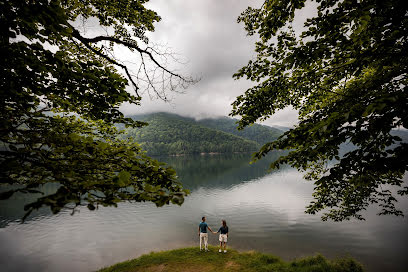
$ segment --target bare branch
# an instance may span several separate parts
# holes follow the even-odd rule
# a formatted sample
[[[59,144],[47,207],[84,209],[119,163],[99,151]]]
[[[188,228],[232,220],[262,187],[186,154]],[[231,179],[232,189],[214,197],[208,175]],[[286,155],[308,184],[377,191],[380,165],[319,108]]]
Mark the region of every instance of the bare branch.
[[[98,36],[91,38],[87,38],[81,35],[79,31],[73,27],[72,36],[78,40],[94,53],[110,62],[111,63],[120,67],[124,70],[127,76],[135,88],[136,93],[139,98],[142,95],[137,91],[141,88],[136,83],[141,81],[147,84],[146,89],[149,93],[149,89],[153,90],[156,96],[165,101],[169,101],[164,91],[167,86],[171,91],[175,91],[177,86],[181,86],[185,89],[188,84],[196,83],[198,80],[187,78],[167,68],[157,60],[154,54],[164,58],[166,63],[168,56],[173,57],[169,52],[160,53],[154,48],[149,46],[144,49],[140,48],[135,40],[123,40],[110,36]],[[137,81],[133,80],[132,75],[126,65],[102,52],[101,52],[104,48],[103,46],[98,50],[92,45],[103,41],[107,41],[126,46],[130,49],[133,49],[140,53],[141,63],[135,76]],[[151,70],[147,69],[145,55],[156,67],[156,69]],[[146,77],[144,80],[139,76],[141,71],[143,71]],[[163,90],[159,91],[154,84],[160,84]],[[178,79],[179,81],[175,86],[173,83],[173,77]],[[161,76],[157,76],[157,69],[161,69],[162,71]],[[161,81],[157,82],[155,80],[161,77]],[[166,85],[164,81],[170,81]],[[168,77],[164,76],[168,73]]]
[[[76,29],[74,29],[73,32],[73,37],[77,38],[80,41],[89,49],[97,55],[105,59],[111,63],[120,67],[123,69],[134,87],[137,96],[140,97],[139,93],[138,92],[139,88],[136,83],[131,76],[127,66],[123,64],[122,64],[110,57],[97,50],[88,42],[86,38],[82,37]]]

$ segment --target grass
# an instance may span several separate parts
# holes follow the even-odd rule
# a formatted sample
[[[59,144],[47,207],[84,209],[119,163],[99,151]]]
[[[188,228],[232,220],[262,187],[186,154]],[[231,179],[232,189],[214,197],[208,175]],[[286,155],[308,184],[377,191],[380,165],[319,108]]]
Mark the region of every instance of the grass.
[[[131,272],[143,271],[152,272],[177,271],[184,271],[188,272],[197,271],[246,271],[250,272],[254,271],[259,272],[265,271],[286,272],[362,272],[363,270],[362,266],[352,258],[345,258],[329,260],[319,254],[315,256],[300,259],[289,262],[285,262],[275,256],[252,251],[248,252],[241,252],[231,249],[226,253],[219,253],[217,247],[210,246],[210,252],[200,252],[198,247],[194,247],[158,252],[153,252],[135,259],[127,261],[99,270],[99,272],[120,272],[124,271]]]

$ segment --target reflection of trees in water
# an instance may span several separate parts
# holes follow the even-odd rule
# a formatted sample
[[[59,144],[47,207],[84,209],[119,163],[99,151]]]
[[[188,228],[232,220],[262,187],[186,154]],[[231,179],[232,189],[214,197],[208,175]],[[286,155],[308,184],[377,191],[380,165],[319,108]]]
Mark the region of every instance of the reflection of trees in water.
[[[17,221],[21,220],[25,213],[24,209],[24,205],[28,204],[37,200],[37,198],[42,196],[39,194],[26,194],[19,192],[13,194],[13,196],[6,200],[0,200],[0,228],[6,227],[10,222]],[[60,185],[56,183],[49,183],[39,187],[38,190],[44,193],[44,197],[46,195],[54,194],[58,189]],[[38,210],[34,211],[25,221],[29,221],[39,216],[51,214],[49,207],[43,207]],[[17,189],[17,186],[2,186],[0,189],[1,191],[5,191],[11,189]]]
[[[161,161],[164,161],[170,165],[176,170],[179,177],[185,188],[192,190],[202,187],[207,187],[224,188],[239,184],[239,183],[261,177],[267,174],[270,162],[277,159],[283,152],[274,152],[261,160],[253,164],[250,164],[251,154],[231,154],[195,155],[172,157],[163,157],[157,158]]]
[[[269,163],[283,153],[276,152],[253,164],[249,164],[252,155],[248,153],[201,155],[193,155],[174,157],[159,157],[156,159],[167,163],[175,169],[184,187],[191,190],[197,189],[201,187],[212,188],[227,188],[241,183],[250,180],[262,177],[268,173]],[[35,201],[39,195],[37,194],[30,194],[16,193],[9,199],[4,201],[0,201],[0,228],[6,227],[11,222],[21,220],[25,213],[23,206]],[[41,216],[50,215],[51,211],[48,207],[44,207],[34,212],[26,219],[27,222]],[[57,183],[50,183],[42,186],[39,190],[46,195],[52,194],[56,192],[59,186]],[[4,185],[0,190],[6,190]],[[7,189],[14,189],[8,186]]]

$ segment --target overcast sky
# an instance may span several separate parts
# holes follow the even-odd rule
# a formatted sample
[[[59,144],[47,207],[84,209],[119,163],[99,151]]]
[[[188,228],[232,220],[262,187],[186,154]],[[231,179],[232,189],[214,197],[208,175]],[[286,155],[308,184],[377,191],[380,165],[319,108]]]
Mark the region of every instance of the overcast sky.
[[[156,11],[163,18],[156,26],[156,31],[148,35],[153,43],[165,44],[189,62],[181,68],[185,73],[202,79],[199,82],[191,86],[182,94],[172,94],[172,103],[166,103],[160,100],[150,100],[147,96],[142,99],[142,106],[130,105],[125,105],[120,108],[126,114],[135,114],[162,111],[198,118],[222,116],[227,116],[231,110],[231,104],[237,96],[254,84],[244,79],[238,80],[233,80],[232,75],[254,57],[254,47],[255,37],[247,36],[242,24],[237,24],[237,16],[249,6],[260,7],[263,1],[233,0],[210,0],[202,1],[180,0],[151,0],[147,6]],[[263,124],[289,126],[295,124],[298,116],[295,111],[289,109],[279,112]]]

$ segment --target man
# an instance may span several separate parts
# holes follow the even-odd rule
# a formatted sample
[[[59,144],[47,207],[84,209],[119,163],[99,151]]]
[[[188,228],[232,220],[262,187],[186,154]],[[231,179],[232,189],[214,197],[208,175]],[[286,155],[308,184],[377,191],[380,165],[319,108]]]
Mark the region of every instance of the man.
[[[205,217],[202,217],[202,221],[199,225],[198,232],[200,239],[200,252],[202,249],[202,241],[204,241],[205,252],[206,251],[208,251],[208,237],[207,228],[212,232],[213,232],[206,222],[205,223],[206,219]]]

